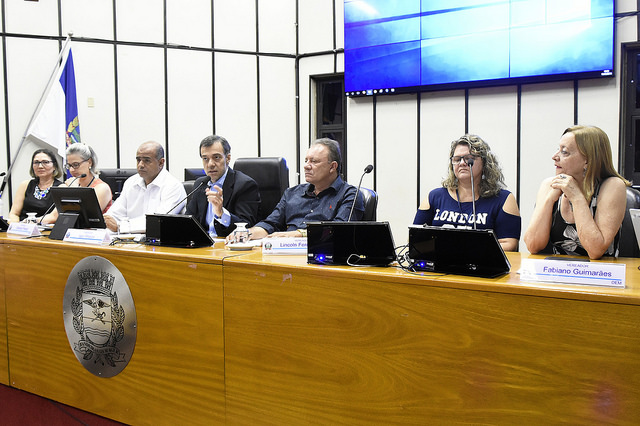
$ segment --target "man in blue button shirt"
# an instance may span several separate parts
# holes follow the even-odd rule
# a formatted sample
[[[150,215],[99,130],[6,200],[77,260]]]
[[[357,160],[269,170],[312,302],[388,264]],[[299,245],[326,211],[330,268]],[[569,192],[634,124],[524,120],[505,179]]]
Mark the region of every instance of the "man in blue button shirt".
[[[340,177],[341,165],[341,154],[338,142],[327,138],[315,140],[306,153],[304,169],[306,183],[287,189],[272,213],[264,220],[258,223],[250,229],[250,239],[260,239],[267,236],[278,237],[299,237],[306,236],[306,222],[311,221],[348,221],[357,188],[347,183]],[[362,216],[364,209],[362,198],[358,197],[351,219],[359,220]]]
[[[206,179],[211,178],[207,185],[203,185],[193,194],[191,199],[188,203],[186,213],[194,216],[213,237],[225,237],[233,231],[236,223],[247,223],[249,227],[256,222],[260,200],[257,183],[247,175],[239,171],[235,171],[228,166],[231,159],[231,150],[229,142],[225,138],[215,135],[211,135],[202,140],[199,148],[204,170],[208,176],[200,178],[194,183],[194,188]]]

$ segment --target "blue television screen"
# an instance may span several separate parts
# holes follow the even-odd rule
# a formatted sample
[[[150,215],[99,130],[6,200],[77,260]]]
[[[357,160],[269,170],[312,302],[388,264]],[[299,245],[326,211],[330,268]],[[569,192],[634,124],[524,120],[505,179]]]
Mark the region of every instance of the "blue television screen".
[[[345,89],[347,96],[364,96],[441,89],[613,76],[614,58],[614,0],[386,0],[344,0],[345,24],[344,33]]]

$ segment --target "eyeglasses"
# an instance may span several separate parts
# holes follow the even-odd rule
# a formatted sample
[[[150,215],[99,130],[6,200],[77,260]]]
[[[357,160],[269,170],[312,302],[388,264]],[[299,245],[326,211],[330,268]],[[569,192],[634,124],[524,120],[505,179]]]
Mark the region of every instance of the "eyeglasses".
[[[48,160],[44,160],[40,161],[36,160],[37,161],[33,161],[32,165],[35,167],[43,166],[44,167],[48,167],[51,163],[52,165],[52,161]]]
[[[463,159],[466,165],[467,163],[468,165],[469,160],[474,160],[478,157],[477,156],[470,154],[463,156],[455,156],[451,157],[451,163],[454,165],[458,165]]]
[[[66,170],[70,170],[71,168],[76,169],[78,169],[82,163],[84,163],[88,161],[88,159],[80,162],[70,163],[64,165],[66,166],[64,166]]]

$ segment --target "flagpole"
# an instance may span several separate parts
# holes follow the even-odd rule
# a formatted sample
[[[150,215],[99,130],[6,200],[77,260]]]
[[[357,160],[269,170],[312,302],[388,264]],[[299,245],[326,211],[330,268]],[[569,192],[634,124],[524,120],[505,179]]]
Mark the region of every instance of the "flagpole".
[[[0,201],[2,197],[6,183],[10,176],[14,165],[27,137],[30,128],[37,114],[41,108],[43,101],[54,82],[55,77],[60,66],[60,61],[62,60],[68,44],[70,43],[73,32],[69,32],[63,46],[58,55],[54,68],[46,86],[32,115],[22,137],[19,145],[14,155],[7,171],[0,186]],[[0,210],[0,216],[3,214]]]

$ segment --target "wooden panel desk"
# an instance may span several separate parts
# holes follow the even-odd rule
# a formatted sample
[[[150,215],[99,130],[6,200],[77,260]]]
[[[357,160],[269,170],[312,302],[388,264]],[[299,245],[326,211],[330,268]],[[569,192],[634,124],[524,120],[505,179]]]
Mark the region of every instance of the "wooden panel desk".
[[[0,239],[0,261],[3,266],[6,285],[7,326],[10,367],[11,386],[130,424],[224,424],[224,372],[222,290],[222,259],[232,252],[209,248],[187,250],[145,246],[97,247],[47,240],[18,240],[2,235]],[[87,371],[76,358],[67,339],[63,321],[63,294],[68,277],[75,264],[83,258],[94,255],[102,256],[114,264],[123,275],[132,293],[137,314],[137,342],[129,365],[119,374],[110,378],[100,378]],[[0,341],[0,349],[8,347]]]
[[[521,254],[509,254],[513,266],[511,274],[492,280],[431,274],[413,275],[391,268],[355,268],[306,265],[305,256],[264,256],[255,250],[251,255],[224,259],[224,300],[227,424],[441,424],[460,423],[483,424],[604,424],[637,424],[640,418],[640,259],[627,259],[627,289],[521,283],[517,274]]]

